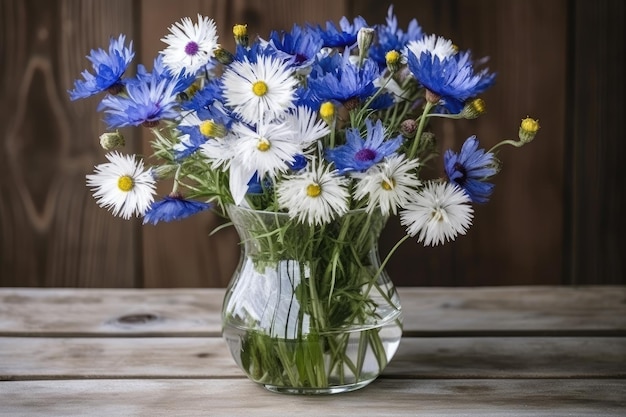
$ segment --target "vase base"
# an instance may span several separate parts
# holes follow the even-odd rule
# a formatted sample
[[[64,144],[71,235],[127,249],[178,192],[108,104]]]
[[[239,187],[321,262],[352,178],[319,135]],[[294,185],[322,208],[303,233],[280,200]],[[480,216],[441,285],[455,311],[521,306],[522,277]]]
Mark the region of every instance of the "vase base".
[[[267,384],[262,384],[266,389],[272,392],[284,394],[307,395],[323,395],[336,394],[354,391],[363,388],[375,380],[375,378],[372,379],[358,382],[358,383],[342,385],[337,385],[326,387],[293,387],[279,386]]]

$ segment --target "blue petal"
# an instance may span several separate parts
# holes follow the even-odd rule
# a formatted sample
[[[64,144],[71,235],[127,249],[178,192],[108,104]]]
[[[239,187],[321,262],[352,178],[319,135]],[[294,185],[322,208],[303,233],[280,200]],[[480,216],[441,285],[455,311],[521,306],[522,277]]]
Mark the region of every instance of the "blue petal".
[[[485,181],[497,173],[494,162],[494,155],[490,153],[478,148],[479,144],[475,136],[471,136],[465,141],[459,154],[447,149],[444,155],[444,167],[447,175],[450,182],[455,183],[464,189],[474,203],[486,203],[493,190],[494,185]]]
[[[437,56],[433,57],[429,51],[423,51],[419,57],[409,50],[408,59],[409,69],[420,83],[430,91],[440,96],[446,108],[453,113],[457,113],[461,111],[465,102],[483,92],[495,82],[495,74],[483,70],[476,75],[468,52],[461,52],[447,58],[440,60]]]
[[[90,54],[87,58],[91,61],[94,74],[90,73],[86,70],[81,73],[83,80],[76,80],[74,83],[74,89],[69,91],[70,99],[75,100],[88,97],[106,91],[119,89],[124,86],[125,81],[121,78],[134,57],[134,53],[131,41],[128,47],[124,46],[125,39],[125,35],[120,35],[117,39],[113,38],[110,39],[108,53],[102,49],[92,50]]]
[[[151,224],[155,225],[160,221],[168,222],[182,219],[211,208],[211,204],[197,201],[183,199],[182,197],[165,196],[163,200],[153,203],[144,216],[143,224],[151,223]]]

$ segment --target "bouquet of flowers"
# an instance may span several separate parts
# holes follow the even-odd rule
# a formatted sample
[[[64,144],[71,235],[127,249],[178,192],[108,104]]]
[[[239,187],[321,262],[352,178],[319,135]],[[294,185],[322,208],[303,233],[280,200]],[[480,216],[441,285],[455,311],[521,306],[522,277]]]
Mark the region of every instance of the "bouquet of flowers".
[[[299,317],[272,321],[273,329],[257,339],[245,339],[247,356],[238,360],[250,373],[277,386],[288,380],[293,385],[324,386],[332,375],[361,374],[360,360],[350,361],[341,341],[328,338],[316,355],[310,347],[311,334],[326,334],[331,323],[335,329],[360,320],[361,325],[380,315],[380,308],[362,288],[374,289],[393,302],[393,294],[376,283],[383,269],[368,255],[376,241],[363,231],[379,223],[371,217],[398,215],[407,232],[401,242],[411,237],[428,246],[448,242],[471,227],[473,205],[487,202],[495,186],[490,180],[501,168],[495,150],[504,143],[519,146],[532,141],[540,126],[532,117],[522,120],[517,140],[504,140],[486,152],[475,136],[467,138],[459,149],[443,152],[444,178],[424,179],[420,172],[441,153],[429,128],[434,118],[473,119],[484,113],[485,104],[478,96],[494,84],[495,76],[467,51],[459,50],[449,39],[424,33],[415,19],[403,30],[390,6],[385,23],[371,26],[361,17],[318,25],[295,26],[289,31],[274,31],[266,38],[249,38],[247,25],[233,26],[236,47],[232,52],[220,47],[215,21],[207,17],[185,18],[171,26],[162,40],[166,45],[149,68],[138,64],[134,76],[127,75],[135,53],[123,34],[111,40],[107,50],[91,50],[93,72],[85,71],[69,93],[72,100],[103,94],[99,107],[110,130],[99,138],[109,161],[98,166],[86,179],[99,205],[126,219],[136,215],[151,224],[181,219],[209,209],[227,217],[241,217],[240,208],[284,216],[287,223],[275,223],[275,227],[247,222],[239,231],[247,243],[256,238],[252,268],[258,272],[273,265],[274,271],[290,270],[283,276],[294,290],[290,302],[297,300],[310,318]],[[119,152],[125,140],[117,128],[140,125],[153,131],[153,155],[144,158]],[[308,347],[268,347],[273,338],[296,332]],[[363,338],[375,358],[381,369],[386,362],[378,332]],[[326,370],[318,374],[303,366],[329,350],[331,359],[319,360]],[[171,193],[155,201],[156,182],[172,181]],[[306,267],[278,266],[283,259],[306,261]],[[368,306],[365,313],[355,315],[346,305]],[[256,320],[248,305],[240,323]],[[280,352],[276,360],[266,357],[268,351]],[[343,222],[350,212],[362,216]],[[312,284],[313,271],[321,276]],[[305,350],[307,362],[297,355]],[[275,328],[286,328],[279,336]],[[248,292],[263,290],[250,286]]]

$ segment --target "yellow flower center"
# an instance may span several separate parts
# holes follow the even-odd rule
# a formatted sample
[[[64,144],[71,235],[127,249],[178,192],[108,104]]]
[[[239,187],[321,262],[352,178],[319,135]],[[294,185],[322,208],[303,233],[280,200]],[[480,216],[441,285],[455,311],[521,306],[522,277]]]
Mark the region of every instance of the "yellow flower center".
[[[387,65],[394,65],[398,63],[400,59],[401,56],[399,52],[395,50],[391,50],[386,53],[385,57]]]
[[[201,123],[199,128],[202,135],[206,137],[212,137],[216,136],[216,123],[211,120],[208,120]]]
[[[323,120],[328,120],[333,118],[335,113],[335,107],[333,103],[328,101],[323,103],[322,103],[320,107],[320,116],[321,116]]]
[[[263,137],[260,137],[257,144],[257,149],[262,152],[265,152],[269,150],[271,146],[271,145],[270,141]]]
[[[132,190],[134,186],[134,181],[132,177],[127,175],[125,175],[118,178],[118,187],[121,191],[128,192]]]
[[[233,26],[233,35],[237,38],[242,38],[246,36],[247,36],[248,32],[247,31],[247,25],[239,24],[237,24]]]
[[[312,197],[318,197],[321,193],[321,186],[318,184],[314,183],[308,185],[306,190],[307,196]]]
[[[383,180],[383,183],[382,181],[381,186],[384,190],[389,191],[393,190],[395,187],[395,181],[393,178],[389,180]]]
[[[265,95],[268,91],[268,87],[266,83],[263,81],[256,81],[252,86],[252,90],[255,95],[260,97]]]

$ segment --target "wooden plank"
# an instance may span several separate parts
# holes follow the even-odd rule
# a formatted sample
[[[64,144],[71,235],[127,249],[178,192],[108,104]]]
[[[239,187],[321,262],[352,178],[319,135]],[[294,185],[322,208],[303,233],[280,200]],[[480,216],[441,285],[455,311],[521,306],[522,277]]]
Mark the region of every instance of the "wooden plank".
[[[527,287],[441,288],[417,288],[399,287],[399,293],[403,303],[405,336],[519,335],[536,336],[554,334],[562,336],[599,335],[612,336],[625,335],[626,328],[626,286],[554,287],[532,286]],[[93,290],[0,288],[0,336],[47,335],[117,336],[132,334],[136,336],[213,336],[221,334],[221,326],[219,316],[224,289],[109,289]]]
[[[570,379],[528,380],[378,380],[362,390],[335,396],[293,396],[273,394],[245,379],[153,380],[132,380],[43,381],[16,381],[0,383],[0,413],[13,416],[108,416],[129,415],[138,416],[202,415],[235,417],[242,416],[274,417],[278,415],[353,416],[482,416],[549,416],[554,417],[623,416],[626,411],[626,380],[605,379],[599,380],[574,380]]]
[[[136,336],[155,335],[187,336],[200,335],[207,336],[221,334],[220,311],[224,290],[166,289],[135,290],[117,289],[88,290],[74,289],[0,289],[0,330],[0,334],[43,335],[132,335]]]
[[[110,36],[133,31],[133,2],[122,0],[96,0],[88,2],[77,0],[39,2],[16,0],[6,0],[0,7],[1,47],[0,94],[0,195],[0,282],[1,286],[133,287],[135,283],[137,261],[141,259],[135,249],[137,223],[114,218],[96,204],[85,184],[85,175],[92,171],[94,165],[106,161],[97,139],[102,132],[101,115],[95,111],[99,99],[92,98],[70,103],[67,91],[85,68],[91,69],[91,63],[84,57],[93,49],[101,47],[107,50]],[[133,133],[125,133],[132,149]]]
[[[565,0],[536,0],[514,1],[485,0],[471,1],[436,0],[427,1],[397,0],[392,3],[402,29],[415,17],[426,34],[437,34],[449,39],[462,50],[470,49],[474,58],[490,57],[487,66],[497,74],[496,84],[481,97],[486,101],[487,113],[478,119],[466,121],[434,120],[431,124],[442,153],[450,148],[458,151],[464,139],[475,134],[487,150],[504,138],[516,139],[520,120],[528,115],[540,119],[541,130],[535,142],[521,149],[504,148],[498,153],[503,168],[493,181],[496,185],[490,203],[476,207],[474,224],[467,234],[448,244],[436,247],[423,247],[414,241],[404,243],[389,264],[388,271],[404,285],[422,285],[443,286],[558,284],[566,282],[568,276],[563,273],[562,258],[564,247],[564,216],[568,209],[563,200],[565,188],[569,185],[568,170],[563,168],[567,149],[565,129],[568,109],[595,105],[595,100],[570,102],[565,82],[554,82],[568,79],[568,73],[578,66],[568,65],[568,13],[572,3]],[[389,3],[376,0],[352,1],[352,14],[362,14],[370,24],[383,23]],[[389,249],[406,231],[395,217],[390,223],[381,239],[381,249]],[[588,32],[602,31],[603,19],[590,22],[583,17],[578,28],[586,42],[600,45],[598,38],[585,36]],[[589,131],[581,134],[581,139],[595,146],[598,141],[588,139],[597,135],[591,131],[597,126],[586,118],[584,110],[576,120],[589,123]],[[444,175],[441,160],[437,160],[423,173],[431,178]],[[623,194],[615,191],[602,194],[618,208]],[[594,60],[586,60],[586,66],[604,75],[606,67]],[[594,271],[585,271],[584,276],[592,283],[604,279]],[[580,73],[578,85],[593,90],[593,85]],[[586,187],[579,187],[582,200],[589,199]],[[613,70],[618,84],[622,79],[619,66]],[[602,139],[621,144],[617,134]],[[618,246],[605,243],[606,251],[616,252]],[[591,215],[595,223],[606,222],[601,215]],[[616,97],[610,102],[623,109],[622,100]],[[589,227],[600,237],[605,229]],[[615,162],[611,167],[618,172],[621,165]],[[620,158],[625,152],[614,152],[614,158]],[[621,115],[611,118],[618,126]],[[593,176],[601,184],[603,175]],[[620,95],[622,90],[614,89],[614,95]],[[581,54],[580,59],[585,60],[589,54]],[[607,51],[609,42],[601,43]],[[581,249],[588,243],[583,238]],[[578,259],[586,259],[581,251]]]
[[[244,374],[236,365],[224,341],[220,338],[6,338],[0,338],[0,380],[139,378],[148,379],[165,378],[244,378]],[[405,338],[401,342],[398,352],[383,373],[383,378],[417,379],[516,378],[626,378],[626,338],[522,338]]]
[[[178,222],[146,226],[142,229],[143,249],[143,284],[147,287],[226,287],[237,264],[240,252],[237,234],[233,228],[227,228],[212,236],[208,235],[224,221],[212,213],[206,212]],[[345,9],[346,0],[319,0],[315,2],[295,2],[291,0],[232,0],[226,1],[204,0],[191,1],[187,0],[172,1],[168,0],[141,0],[141,42],[138,46],[142,60],[148,64],[165,45],[160,40],[167,32],[167,28],[184,17],[191,17],[195,22],[197,13],[213,18],[216,22],[220,45],[234,52],[234,40],[232,36],[233,24],[247,24],[251,37],[260,36],[267,39],[271,30],[290,30],[294,23],[323,23],[330,19],[339,20]],[[144,131],[144,152],[148,154],[152,152],[148,145],[152,137]],[[161,193],[168,193],[171,189],[171,184],[163,184]]]
[[[574,335],[610,333],[623,335],[626,328],[626,286],[587,286],[575,287],[533,286],[503,287],[457,288],[398,288],[405,315],[405,335],[421,335],[452,334],[457,335],[478,333],[504,335],[508,333],[517,334],[536,335],[547,334]]]
[[[0,338],[0,380],[55,379],[148,378],[245,378],[243,372],[239,369],[231,356],[225,343],[221,338],[201,338],[4,338]]]
[[[626,148],[621,137],[623,130],[623,116],[626,112],[623,96],[626,89],[623,75],[626,71],[626,45],[624,31],[626,20],[626,4],[620,0],[588,1],[578,0],[573,2],[571,15],[570,66],[574,68],[567,87],[574,105],[567,120],[568,154],[568,176],[569,184],[566,204],[568,228],[570,235],[566,237],[569,279],[575,284],[595,283],[600,284],[625,283],[626,269],[622,240],[626,232],[626,219],[623,213],[625,198],[622,167],[626,164]],[[588,36],[589,30],[593,30],[594,36]]]

